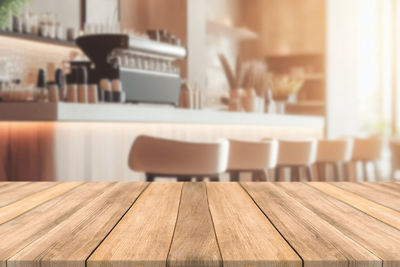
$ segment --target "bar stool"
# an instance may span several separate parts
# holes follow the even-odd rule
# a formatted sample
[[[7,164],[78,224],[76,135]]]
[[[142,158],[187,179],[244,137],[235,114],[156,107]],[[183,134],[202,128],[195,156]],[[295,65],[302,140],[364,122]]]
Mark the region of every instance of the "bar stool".
[[[229,172],[231,181],[239,181],[239,176],[241,172],[252,172],[252,181],[265,181],[269,180],[268,170],[275,168],[277,162],[278,146],[278,142],[275,140],[271,140],[260,142],[249,142],[245,141],[229,140],[229,150],[228,172]]]
[[[351,160],[353,147],[353,139],[341,139],[337,140],[319,140],[318,143],[317,155],[316,164],[318,172],[318,179],[321,181],[327,181],[326,173],[326,169],[329,165],[332,167],[333,171],[334,180],[337,181],[341,180],[342,176],[339,170],[342,163],[347,163]]]
[[[356,164],[361,162],[362,166],[363,180],[368,181],[369,180],[367,166],[368,168],[368,163],[372,163],[373,167],[374,167],[375,177],[376,180],[380,180],[381,176],[379,168],[378,163],[382,156],[383,147],[384,143],[382,138],[378,136],[374,136],[367,138],[354,138],[354,144],[353,149],[352,162]]]
[[[212,181],[218,181],[220,174],[226,171],[229,149],[229,143],[226,139],[213,143],[196,143],[179,141],[146,136],[138,136],[132,146],[129,157],[129,166],[133,171],[145,172],[147,181],[153,181],[157,177],[176,177],[178,181],[191,181],[192,177],[200,181],[207,177]]]
[[[307,180],[312,181],[313,179],[312,166],[315,162],[316,158],[317,146],[317,141],[314,139],[308,139],[310,140],[296,141],[279,140],[278,158],[278,162],[275,173],[275,177],[276,181],[280,181],[281,175],[281,171],[288,167],[291,171],[291,177],[290,177],[292,181],[300,181],[302,168],[306,170],[306,176]]]

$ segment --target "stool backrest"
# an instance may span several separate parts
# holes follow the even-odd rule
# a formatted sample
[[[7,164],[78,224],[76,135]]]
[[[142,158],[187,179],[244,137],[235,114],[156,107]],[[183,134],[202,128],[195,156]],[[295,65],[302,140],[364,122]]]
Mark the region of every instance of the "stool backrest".
[[[131,169],[135,171],[157,174],[184,175],[196,175],[219,174],[226,171],[228,159],[229,147],[229,142],[226,140],[220,140],[214,143],[201,143],[185,142],[147,136],[138,136],[131,149],[128,163]]]
[[[353,145],[353,139],[339,139],[337,140],[318,140],[317,158],[317,162],[333,163],[348,162],[352,159]]]
[[[311,165],[316,161],[317,145],[317,139],[309,139],[305,140],[299,141],[279,140],[279,145],[278,154],[278,165],[285,166],[307,165]]]
[[[263,170],[270,169],[275,167],[277,162],[278,148],[278,142],[275,140],[271,140],[259,142],[249,142],[245,141],[229,140],[229,155],[228,170],[239,170],[243,171],[248,170]]]
[[[365,138],[354,138],[354,143],[352,159],[356,161],[375,161],[380,159],[382,155],[383,147],[384,143],[382,138],[374,136],[375,137]]]

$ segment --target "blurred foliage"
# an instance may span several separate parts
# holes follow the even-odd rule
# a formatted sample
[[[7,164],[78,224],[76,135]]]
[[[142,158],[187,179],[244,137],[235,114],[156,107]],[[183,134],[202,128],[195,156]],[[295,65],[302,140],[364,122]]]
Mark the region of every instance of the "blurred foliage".
[[[18,15],[23,9],[25,5],[26,4],[32,0],[0,0],[0,27],[2,27],[9,21],[10,15],[10,14],[14,15]]]

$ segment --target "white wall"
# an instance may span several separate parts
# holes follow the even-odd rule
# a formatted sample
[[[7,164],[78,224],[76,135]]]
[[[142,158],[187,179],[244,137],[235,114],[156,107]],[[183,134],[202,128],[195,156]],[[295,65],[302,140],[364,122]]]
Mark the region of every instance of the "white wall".
[[[86,0],[86,22],[93,23],[115,25],[115,23],[118,23],[118,0]]]
[[[229,87],[226,80],[223,70],[219,61],[218,54],[222,53],[226,56],[232,67],[235,66],[236,59],[238,52],[238,41],[225,32],[214,33],[207,28],[207,21],[215,21],[224,17],[229,17],[235,25],[239,19],[239,0],[187,0],[187,24],[188,58],[188,80],[195,83],[206,92],[205,106],[212,108],[216,108],[220,106],[220,97],[228,94]]]
[[[358,66],[358,30],[357,25],[359,13],[357,8],[359,0],[327,0],[327,99],[327,133],[328,137],[336,137],[346,135],[354,135],[358,130],[358,120],[357,116],[358,108],[358,78],[357,74]]]
[[[390,132],[392,85],[391,61],[392,55],[391,0],[327,0],[327,71],[328,75],[327,86],[327,108],[328,136],[333,137],[346,135],[367,134],[382,132]]]
[[[64,26],[78,29],[80,26],[80,0],[35,0],[28,6],[28,10],[37,13],[51,12],[51,13],[59,15],[60,20]]]
[[[34,0],[28,7],[28,11],[32,11],[38,13],[50,12],[58,15],[63,25],[67,27],[72,27],[78,29],[80,26],[80,21],[81,17],[80,12],[80,4],[81,0]],[[112,24],[118,22],[118,0],[86,0],[86,21],[89,23],[93,23]]]
[[[206,5],[205,1],[193,0],[187,0],[187,36],[188,58],[188,62],[187,66],[188,70],[188,80],[197,84],[199,88],[204,88],[206,83],[206,77],[205,73],[206,65],[206,56],[205,58],[206,50]]]

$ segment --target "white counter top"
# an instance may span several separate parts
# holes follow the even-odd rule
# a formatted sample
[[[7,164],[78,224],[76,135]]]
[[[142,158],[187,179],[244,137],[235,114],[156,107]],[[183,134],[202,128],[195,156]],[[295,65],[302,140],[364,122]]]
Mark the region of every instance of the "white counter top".
[[[73,121],[92,122],[128,122],[171,123],[216,124],[241,125],[268,125],[293,127],[320,128],[324,128],[324,121],[323,117],[311,116],[282,115],[219,111],[207,110],[188,110],[162,106],[151,106],[128,104],[86,104],[64,103],[0,103],[0,121],[40,121],[63,122]]]

